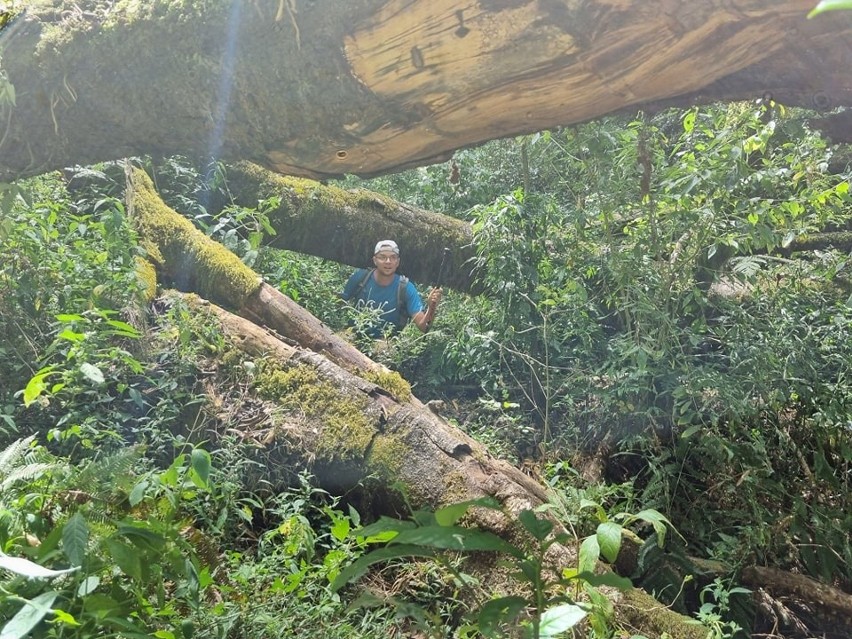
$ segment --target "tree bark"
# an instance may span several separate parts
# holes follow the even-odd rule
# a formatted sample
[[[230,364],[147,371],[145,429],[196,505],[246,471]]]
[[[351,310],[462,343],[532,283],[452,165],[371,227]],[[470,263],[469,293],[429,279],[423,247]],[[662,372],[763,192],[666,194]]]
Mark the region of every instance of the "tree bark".
[[[826,110],[852,103],[851,16],[839,11],[805,20],[815,0],[510,0],[289,0],[285,2],[103,2],[99,0],[57,0],[35,3],[2,30],[3,69],[16,94],[16,103],[0,105],[0,180],[11,180],[67,166],[145,154],[248,159],[280,173],[319,177],[352,173],[367,176],[447,159],[454,150],[493,139],[586,121],[617,111],[769,96],[782,103]]]
[[[761,589],[769,593],[776,599],[786,600],[789,607],[791,599],[797,601],[806,612],[806,616],[816,621],[817,628],[810,628],[817,633],[827,633],[831,637],[852,637],[852,595],[803,575],[795,574],[768,567],[750,566],[743,570],[742,577],[743,584],[756,590]]]
[[[371,259],[376,242],[382,239],[394,239],[401,248],[400,272],[417,283],[443,286],[466,292],[473,292],[472,264],[471,259],[475,254],[470,224],[449,216],[407,205],[380,194],[361,189],[348,191],[307,179],[281,176],[254,164],[240,162],[228,168],[228,189],[237,204],[248,207],[255,207],[260,199],[274,198],[278,205],[266,211],[277,234],[266,241],[269,246],[317,256],[358,267],[372,267]]]

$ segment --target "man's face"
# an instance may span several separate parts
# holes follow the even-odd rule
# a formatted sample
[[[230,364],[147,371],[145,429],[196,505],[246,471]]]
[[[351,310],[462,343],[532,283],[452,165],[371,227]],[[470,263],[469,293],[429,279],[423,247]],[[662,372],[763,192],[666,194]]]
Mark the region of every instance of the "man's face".
[[[389,275],[393,274],[398,266],[399,260],[399,256],[390,251],[382,251],[373,256],[373,261],[380,274]]]

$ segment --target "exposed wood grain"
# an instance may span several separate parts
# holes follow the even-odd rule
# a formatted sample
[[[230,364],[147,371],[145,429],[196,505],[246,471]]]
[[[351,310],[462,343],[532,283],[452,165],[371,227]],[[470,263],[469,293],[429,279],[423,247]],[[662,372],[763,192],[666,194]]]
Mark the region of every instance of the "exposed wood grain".
[[[275,14],[276,3],[208,3],[175,8],[165,3],[117,3],[107,13],[97,0],[58,0],[30,6],[26,15],[0,33],[4,70],[18,93],[16,107],[0,106],[0,181],[72,165],[142,154],[207,156],[254,161],[280,173],[322,178],[347,173],[372,175],[445,159],[455,150],[493,139],[586,121],[612,112],[768,96],[785,103],[826,110],[852,103],[852,16],[844,11],[805,20],[815,0],[371,0],[325,0],[297,0],[293,19]]]

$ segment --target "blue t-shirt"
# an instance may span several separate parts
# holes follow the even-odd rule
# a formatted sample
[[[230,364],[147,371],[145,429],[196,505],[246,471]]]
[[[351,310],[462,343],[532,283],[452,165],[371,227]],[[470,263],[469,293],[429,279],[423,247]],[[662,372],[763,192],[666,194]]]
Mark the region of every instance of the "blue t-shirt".
[[[402,328],[400,314],[397,308],[398,294],[400,283],[400,274],[395,274],[392,282],[386,286],[382,286],[377,283],[372,272],[356,299],[352,299],[359,285],[364,279],[368,271],[364,269],[358,269],[348,280],[341,295],[344,300],[353,301],[357,307],[368,307],[382,309],[379,324],[370,328],[368,332],[372,337],[380,337],[389,324],[398,330]],[[413,318],[417,313],[426,310],[420,296],[412,282],[408,280],[402,296],[403,302],[406,306],[408,318]]]

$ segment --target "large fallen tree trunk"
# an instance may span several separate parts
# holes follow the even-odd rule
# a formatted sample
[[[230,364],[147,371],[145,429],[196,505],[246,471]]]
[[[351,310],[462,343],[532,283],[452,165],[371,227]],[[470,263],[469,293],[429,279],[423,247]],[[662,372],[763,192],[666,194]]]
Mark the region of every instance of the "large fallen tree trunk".
[[[266,211],[277,234],[266,241],[269,246],[317,256],[360,267],[371,265],[370,259],[376,242],[382,239],[395,239],[401,248],[400,271],[416,282],[442,285],[458,290],[470,292],[473,285],[471,259],[474,255],[472,230],[469,224],[446,215],[417,208],[367,190],[348,191],[307,179],[281,176],[251,163],[241,162],[227,168],[228,189],[237,204],[252,208],[261,200],[275,199],[276,205]]]
[[[369,175],[446,159],[453,150],[497,138],[585,121],[620,110],[771,96],[782,103],[826,110],[852,103],[852,65],[849,60],[850,17],[841,12],[805,19],[816,0],[477,0],[461,3],[456,0],[291,0],[276,2],[104,2],[100,0],[55,0],[28,4],[27,12],[2,30],[3,70],[17,97],[0,101],[0,180],[6,181],[68,166],[143,154],[248,159],[282,173],[318,177],[350,173]],[[10,94],[1,73],[2,97]]]
[[[391,513],[401,505],[395,486],[401,488],[414,508],[434,508],[490,495],[502,505],[504,515],[488,509],[471,510],[469,523],[511,539],[518,535],[516,516],[523,510],[532,509],[547,501],[546,488],[509,464],[490,455],[484,447],[423,406],[402,379],[367,358],[325,329],[317,319],[262,284],[240,261],[196,230],[159,199],[148,176],[137,170],[128,173],[128,207],[150,257],[154,260],[159,274],[181,284],[183,288],[218,297],[259,322],[241,317],[195,297],[183,297],[196,312],[213,312],[228,340],[257,371],[252,383],[255,393],[277,408],[266,412],[268,420],[253,427],[271,434],[263,438],[272,485],[298,470],[309,470],[323,487],[338,494],[356,494],[359,484],[369,488],[361,493],[363,506],[374,514]],[[620,619],[654,637],[665,633],[686,639],[701,639],[705,631],[687,623],[688,619],[666,609],[640,590],[634,589],[622,594],[614,593]],[[555,569],[576,565],[576,558],[571,548],[554,544],[549,555]],[[503,568],[487,560],[476,568],[484,577]],[[285,316],[298,313],[298,322]]]
[[[500,503],[504,513],[482,508],[469,510],[467,522],[473,525],[517,542],[519,533],[516,521],[521,511],[533,509],[547,501],[546,488],[507,463],[491,456],[481,445],[409,397],[392,395],[387,389],[344,370],[323,357],[287,343],[252,322],[190,296],[186,303],[199,311],[209,310],[216,316],[226,337],[250,360],[263,362],[255,379],[257,391],[278,409],[268,411],[269,420],[253,428],[264,431],[262,452],[270,483],[280,485],[283,477],[308,469],[321,486],[335,494],[346,494],[371,516],[404,512],[403,502],[398,498],[400,488],[412,507],[432,509],[477,498],[492,497]],[[669,636],[684,639],[704,639],[706,630],[662,605],[638,588],[612,594],[618,621],[652,637]],[[484,584],[495,584],[489,595],[502,590],[509,592],[501,564],[482,556],[466,569],[477,575]],[[554,544],[548,554],[554,570],[575,567],[577,559],[572,548]]]

